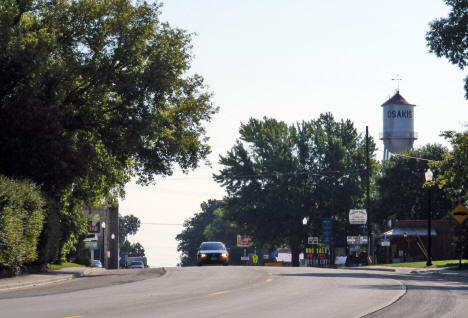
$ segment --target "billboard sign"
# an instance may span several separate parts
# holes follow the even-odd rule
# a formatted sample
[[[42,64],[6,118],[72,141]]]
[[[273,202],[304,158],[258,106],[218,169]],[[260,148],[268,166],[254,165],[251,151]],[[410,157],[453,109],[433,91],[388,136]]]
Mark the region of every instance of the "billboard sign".
[[[241,235],[237,235],[237,247],[249,247],[253,245],[253,243],[250,237],[249,236]]]
[[[331,244],[332,228],[332,222],[331,218],[323,218],[322,221],[322,242],[325,244]]]
[[[349,220],[350,224],[353,224],[362,225],[367,223],[367,213],[365,209],[353,209],[349,211]]]

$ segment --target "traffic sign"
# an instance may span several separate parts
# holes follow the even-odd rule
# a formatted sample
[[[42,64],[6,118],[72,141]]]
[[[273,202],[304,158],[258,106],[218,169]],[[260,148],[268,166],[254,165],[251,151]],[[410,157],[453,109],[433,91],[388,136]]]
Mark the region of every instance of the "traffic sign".
[[[462,224],[468,216],[468,211],[460,202],[449,214],[460,224]]]

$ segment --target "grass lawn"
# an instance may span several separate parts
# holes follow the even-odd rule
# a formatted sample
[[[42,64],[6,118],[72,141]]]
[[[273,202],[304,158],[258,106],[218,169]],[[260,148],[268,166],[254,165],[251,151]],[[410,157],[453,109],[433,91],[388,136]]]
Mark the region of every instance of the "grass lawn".
[[[52,270],[56,270],[68,267],[85,267],[84,265],[68,262],[63,262],[65,263],[57,264],[48,264],[48,268]]]
[[[458,267],[459,261],[460,260],[439,260],[437,261],[432,261],[433,265],[429,267],[427,266],[426,265],[426,261],[416,262],[397,263],[393,264],[379,264],[378,266],[400,267],[421,268],[430,268],[451,267]],[[468,260],[464,259],[463,261],[462,259],[462,269],[466,269],[468,264]]]

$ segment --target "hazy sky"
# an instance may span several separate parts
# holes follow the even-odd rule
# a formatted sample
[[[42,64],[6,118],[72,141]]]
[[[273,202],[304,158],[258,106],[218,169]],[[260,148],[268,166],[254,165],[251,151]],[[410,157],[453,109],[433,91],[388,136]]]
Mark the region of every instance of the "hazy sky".
[[[415,105],[415,131],[420,134],[415,147],[430,143],[446,143],[438,134],[444,130],[462,130],[462,123],[468,121],[468,102],[464,99],[463,80],[467,74],[448,62],[428,52],[425,37],[430,21],[447,15],[448,9],[442,0],[344,1],[330,0],[324,1],[224,0],[166,0],[162,9],[162,20],[196,35],[193,39],[193,55],[192,72],[202,75],[214,95],[213,102],[221,109],[206,126],[213,152],[210,156],[212,168],[204,166],[187,175],[176,172],[174,176],[159,180],[155,186],[140,187],[132,183],[126,187],[127,195],[120,203],[120,214],[135,214],[143,222],[139,233],[129,239],[143,243],[150,266],[175,266],[179,261],[175,236],[183,230],[182,222],[200,210],[200,204],[209,199],[222,199],[225,190],[212,181],[211,175],[219,170],[218,158],[229,150],[238,136],[239,125],[252,117],[259,118],[266,116],[291,123],[318,118],[321,113],[332,112],[336,120],[344,118],[352,120],[359,132],[364,133],[366,124],[379,149],[377,160],[382,158],[383,143],[378,139],[382,128],[382,104],[395,93],[396,82],[391,80],[400,74],[400,93],[409,102]]]

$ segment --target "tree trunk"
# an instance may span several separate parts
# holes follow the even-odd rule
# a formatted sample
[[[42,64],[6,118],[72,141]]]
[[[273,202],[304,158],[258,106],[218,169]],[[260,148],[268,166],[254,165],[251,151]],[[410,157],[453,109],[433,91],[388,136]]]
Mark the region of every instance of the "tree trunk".
[[[298,240],[296,239],[292,239],[294,240],[291,240],[290,244],[292,256],[292,266],[295,267],[299,267],[299,260],[300,248],[300,244]]]

